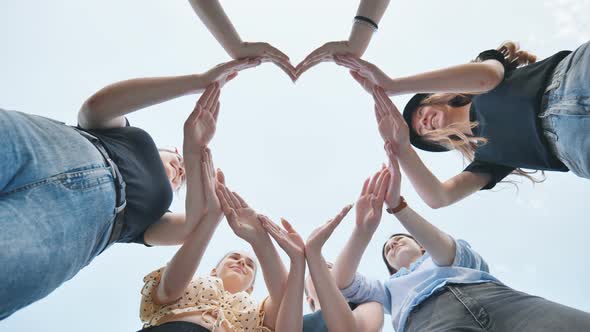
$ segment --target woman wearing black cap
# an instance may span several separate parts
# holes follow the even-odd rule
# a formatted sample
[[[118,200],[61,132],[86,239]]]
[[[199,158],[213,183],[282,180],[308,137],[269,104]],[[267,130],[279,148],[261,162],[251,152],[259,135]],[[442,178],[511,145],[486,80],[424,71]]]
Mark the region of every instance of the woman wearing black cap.
[[[351,69],[352,77],[374,95],[380,132],[385,140],[390,142],[398,155],[403,169],[424,201],[433,208],[447,206],[479,190],[492,188],[512,172],[540,183],[521,168],[545,171],[570,171],[581,177],[590,178],[590,65],[590,41],[573,51],[562,51],[537,63],[536,57],[519,49],[514,42],[506,42],[497,49],[484,51],[471,63],[397,79],[390,78],[374,65],[349,55],[336,57],[335,62]],[[455,149],[471,162],[464,171],[444,182],[439,181],[421,161],[409,143],[423,150],[437,152]],[[418,92],[405,107],[402,117],[387,96]]]

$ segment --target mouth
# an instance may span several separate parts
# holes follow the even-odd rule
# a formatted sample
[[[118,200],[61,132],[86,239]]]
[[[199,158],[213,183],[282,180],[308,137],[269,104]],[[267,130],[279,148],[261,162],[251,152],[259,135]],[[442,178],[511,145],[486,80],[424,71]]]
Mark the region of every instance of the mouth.
[[[245,275],[246,273],[245,269],[239,266],[232,266],[231,268],[236,271],[237,271],[242,274]]]

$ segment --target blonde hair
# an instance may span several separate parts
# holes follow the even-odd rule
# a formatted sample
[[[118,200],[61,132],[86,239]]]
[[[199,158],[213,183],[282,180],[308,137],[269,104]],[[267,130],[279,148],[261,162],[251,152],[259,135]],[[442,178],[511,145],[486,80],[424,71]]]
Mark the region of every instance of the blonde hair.
[[[433,142],[450,149],[459,151],[465,160],[472,162],[474,159],[477,146],[488,142],[487,138],[475,136],[469,136],[463,133],[468,129],[472,129],[478,126],[478,122],[469,122],[467,125],[463,124],[451,124],[444,128],[433,130],[423,135],[423,139]],[[507,70],[512,70],[536,62],[536,56],[528,52],[519,49],[519,43],[511,41],[506,41],[497,48],[504,56]],[[416,111],[425,106],[436,106],[447,111],[454,107],[463,106],[471,102],[474,94],[460,93],[437,93],[429,96],[422,101]],[[543,182],[546,178],[543,171],[541,171],[542,178],[539,179],[531,176],[539,171],[528,171],[518,168],[512,172],[512,174],[524,177],[534,183],[538,183]],[[480,61],[477,59],[472,62]]]

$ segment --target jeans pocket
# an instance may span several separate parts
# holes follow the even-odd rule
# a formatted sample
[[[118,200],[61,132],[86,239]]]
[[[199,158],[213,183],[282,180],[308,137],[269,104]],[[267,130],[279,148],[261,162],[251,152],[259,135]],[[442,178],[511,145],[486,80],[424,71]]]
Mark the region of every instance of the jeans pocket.
[[[79,171],[73,171],[61,174],[54,179],[63,187],[70,190],[88,190],[102,186],[102,185],[110,183],[114,186],[114,178],[108,167],[103,166],[102,167]]]

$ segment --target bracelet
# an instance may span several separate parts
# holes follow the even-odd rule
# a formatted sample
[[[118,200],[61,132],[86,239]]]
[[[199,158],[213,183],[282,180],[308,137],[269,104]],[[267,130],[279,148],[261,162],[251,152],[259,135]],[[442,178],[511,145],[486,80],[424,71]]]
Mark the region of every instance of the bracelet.
[[[369,26],[375,31],[379,30],[378,29],[378,24],[371,19],[367,17],[358,15],[354,17],[354,21],[357,23],[359,23],[364,24]]]
[[[403,196],[400,196],[400,201],[398,205],[394,208],[387,208],[386,211],[391,214],[395,214],[399,212],[408,206],[408,205]]]

